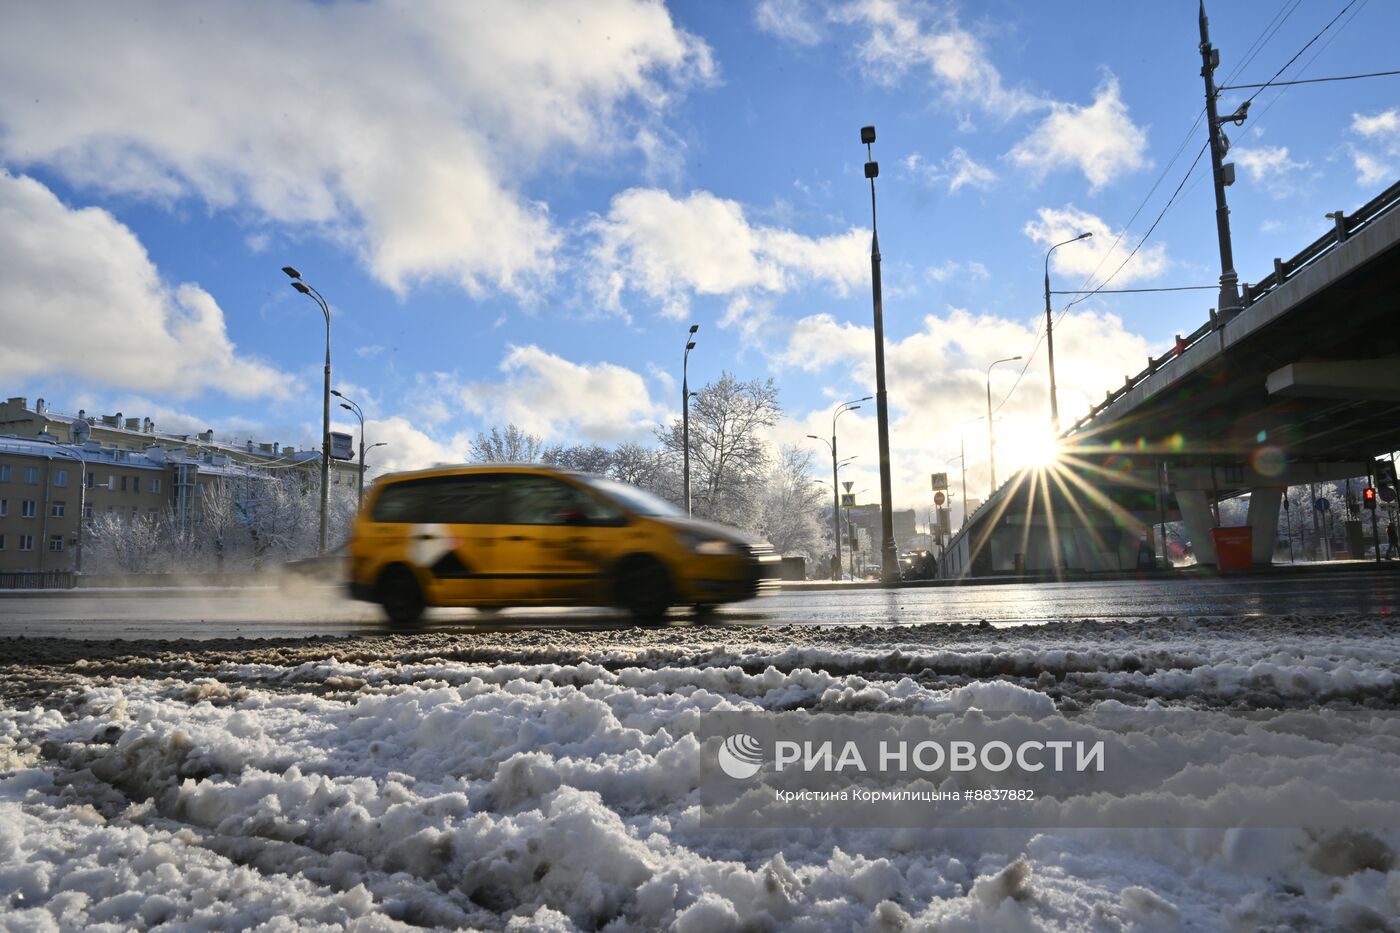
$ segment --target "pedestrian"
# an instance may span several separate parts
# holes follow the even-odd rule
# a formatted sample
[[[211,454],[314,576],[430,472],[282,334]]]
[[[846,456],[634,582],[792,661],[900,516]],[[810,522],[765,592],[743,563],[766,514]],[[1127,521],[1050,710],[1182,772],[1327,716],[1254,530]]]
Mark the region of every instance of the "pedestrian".
[[[1393,559],[1397,547],[1400,547],[1400,533],[1398,533],[1396,524],[1394,520],[1388,522],[1387,533],[1388,544],[1385,559]]]

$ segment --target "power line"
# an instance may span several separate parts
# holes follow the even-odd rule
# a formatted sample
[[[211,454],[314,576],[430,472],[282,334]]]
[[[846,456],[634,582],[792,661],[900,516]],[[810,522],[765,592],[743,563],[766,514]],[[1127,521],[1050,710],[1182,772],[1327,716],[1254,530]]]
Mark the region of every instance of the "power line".
[[[1273,82],[1325,33],[1355,4],[1358,0],[1349,0],[1345,7],[1335,16],[1277,71],[1274,75],[1249,97],[1246,103],[1252,102],[1266,87],[1273,86]]]
[[[1101,293],[1111,294],[1120,293],[1173,292],[1195,290],[1218,290],[1218,285],[1134,288],[1079,290],[1051,290],[1051,295],[1075,295],[1080,294],[1089,295]]]
[[[1400,70],[1392,70],[1362,74],[1282,81],[1275,81],[1258,84],[1223,85],[1219,90],[1234,90],[1252,88],[1280,87],[1304,84],[1344,81],[1383,76],[1400,75]]]

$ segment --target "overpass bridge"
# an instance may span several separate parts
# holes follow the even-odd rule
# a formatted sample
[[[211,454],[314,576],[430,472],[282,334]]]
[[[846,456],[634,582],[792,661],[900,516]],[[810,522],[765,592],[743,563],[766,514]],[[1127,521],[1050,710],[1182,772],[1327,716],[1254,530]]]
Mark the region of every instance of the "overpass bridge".
[[[1276,258],[1271,274],[1243,288],[1243,309],[1228,317],[1211,310],[1209,320],[1112,391],[1060,437],[1061,459],[1052,467],[1020,470],[968,519],[939,558],[940,573],[948,577],[1065,568],[1088,571],[1132,569],[1155,523],[1184,520],[1198,562],[1216,564],[1213,505],[1248,492],[1254,563],[1269,564],[1274,551],[1280,499],[1288,486],[1368,475],[1377,455],[1400,449],[1400,181],[1351,214],[1336,213],[1333,228],[1287,262]]]

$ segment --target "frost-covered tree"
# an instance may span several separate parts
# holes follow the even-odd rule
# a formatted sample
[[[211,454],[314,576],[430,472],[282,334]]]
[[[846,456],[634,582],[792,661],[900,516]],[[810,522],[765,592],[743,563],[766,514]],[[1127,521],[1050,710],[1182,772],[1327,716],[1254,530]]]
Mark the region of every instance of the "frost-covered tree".
[[[824,535],[819,519],[825,498],[822,488],[810,479],[815,465],[813,451],[793,445],[785,445],[781,450],[757,497],[757,505],[753,519],[746,527],[765,538],[783,555],[813,558],[824,551]]]
[[[770,454],[763,434],[776,424],[783,411],[778,402],[778,390],[772,379],[741,382],[726,371],[719,380],[708,384],[697,393],[691,409],[689,432],[693,507],[697,515],[732,524],[741,524],[752,516],[753,498],[770,468]],[[679,460],[685,448],[682,421],[678,419],[658,430],[658,440]]]
[[[498,427],[493,426],[489,433],[479,432],[471,444],[469,459],[478,462],[527,463],[538,461],[544,451],[544,443],[542,438],[526,431],[511,422],[503,431]]]

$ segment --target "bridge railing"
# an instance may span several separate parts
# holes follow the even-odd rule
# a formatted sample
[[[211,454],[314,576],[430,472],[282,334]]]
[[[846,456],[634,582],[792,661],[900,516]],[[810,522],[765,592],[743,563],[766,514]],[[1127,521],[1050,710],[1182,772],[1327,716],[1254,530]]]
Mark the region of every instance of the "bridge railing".
[[[1400,204],[1400,182],[1396,182],[1350,215],[1340,211],[1328,215],[1334,222],[1334,229],[1313,242],[1289,260],[1274,259],[1274,272],[1256,283],[1242,284],[1242,301],[1246,308],[1287,282]],[[1075,422],[1068,433],[1076,432],[1187,349],[1222,326],[1224,320],[1215,309],[1211,309],[1209,320],[1187,336],[1177,335],[1173,347],[1159,357],[1149,357],[1147,368],[1135,375],[1126,376],[1123,386],[1108,391],[1103,402],[1093,406],[1087,414]]]

